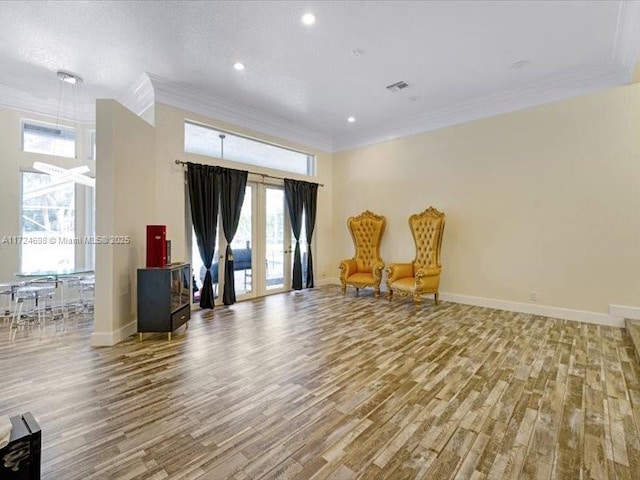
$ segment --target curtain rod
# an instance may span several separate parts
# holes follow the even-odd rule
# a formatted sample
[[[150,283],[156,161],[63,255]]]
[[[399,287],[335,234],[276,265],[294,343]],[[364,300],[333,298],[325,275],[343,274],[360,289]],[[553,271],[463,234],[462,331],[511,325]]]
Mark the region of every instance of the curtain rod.
[[[249,171],[247,172],[251,174],[260,176],[264,178],[270,178],[275,179],[282,180],[286,179],[283,177],[273,176],[268,174],[253,172]],[[186,166],[189,162],[180,161],[179,159],[176,159],[174,164]],[[308,182],[311,183],[317,183],[318,186],[323,187],[324,187],[324,184],[315,182]]]

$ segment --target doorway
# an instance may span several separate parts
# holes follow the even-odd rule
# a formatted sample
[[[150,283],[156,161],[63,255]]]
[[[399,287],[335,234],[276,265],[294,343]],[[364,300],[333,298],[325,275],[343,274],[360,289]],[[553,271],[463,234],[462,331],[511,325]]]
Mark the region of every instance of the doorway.
[[[282,186],[253,182],[247,182],[244,199],[237,231],[231,244],[234,257],[234,278],[236,298],[240,300],[288,291],[291,287],[292,236],[288,212],[286,208],[284,189]],[[216,242],[217,248],[214,255],[211,271],[216,305],[221,305],[224,286],[224,253],[226,249],[226,241],[222,233],[222,223],[219,215]],[[191,228],[192,238],[192,263],[196,285],[200,290],[206,272],[199,253],[194,232]]]

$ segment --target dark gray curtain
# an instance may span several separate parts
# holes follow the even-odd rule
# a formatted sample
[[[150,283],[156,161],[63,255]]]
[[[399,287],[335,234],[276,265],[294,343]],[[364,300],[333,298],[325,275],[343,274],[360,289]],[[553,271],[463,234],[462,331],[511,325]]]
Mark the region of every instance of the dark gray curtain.
[[[234,268],[233,253],[230,245],[234,237],[237,230],[245,194],[248,172],[232,169],[220,168],[219,171],[221,198],[220,202],[223,228],[227,244],[225,258],[223,304],[230,305],[236,303],[234,273]]]
[[[214,296],[210,270],[216,245],[217,222],[219,198],[219,184],[218,167],[191,163],[187,163],[187,180],[193,225],[200,255],[206,270],[200,297],[200,307],[205,308],[214,308]]]
[[[317,198],[317,194],[318,184],[312,183],[305,183],[303,187],[304,201],[305,226],[307,245],[307,264],[305,284],[306,282],[306,288],[314,288],[314,283],[313,265],[311,244],[316,220]]]
[[[284,186],[286,202],[288,207],[293,233],[296,241],[295,246],[293,264],[293,273],[292,288],[295,290],[302,290],[302,268],[299,239],[301,231],[304,202],[303,183],[295,180],[288,179],[284,179]]]

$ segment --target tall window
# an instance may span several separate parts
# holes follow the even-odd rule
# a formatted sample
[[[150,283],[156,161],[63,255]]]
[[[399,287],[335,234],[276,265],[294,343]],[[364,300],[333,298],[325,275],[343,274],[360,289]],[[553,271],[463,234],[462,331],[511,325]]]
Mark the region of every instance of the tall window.
[[[185,126],[185,134],[184,147],[186,152],[215,157],[279,170],[311,176],[315,174],[315,157],[312,155],[231,133],[186,121]],[[225,135],[224,141],[220,140],[220,135]]]
[[[75,182],[57,180],[48,174],[29,172],[21,172],[22,180],[21,223],[21,271],[26,272],[72,269],[75,267],[75,246],[72,241],[75,236]]]
[[[30,120],[22,120],[22,145],[23,151],[28,152],[59,156],[71,158],[75,158],[76,154],[76,134],[74,129]]]

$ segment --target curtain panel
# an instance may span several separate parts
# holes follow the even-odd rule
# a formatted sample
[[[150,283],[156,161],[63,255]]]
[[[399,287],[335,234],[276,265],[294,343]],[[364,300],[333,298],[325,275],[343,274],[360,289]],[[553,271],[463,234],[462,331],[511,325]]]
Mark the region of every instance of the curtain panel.
[[[311,241],[314,229],[316,216],[317,192],[318,184],[284,178],[285,194],[293,232],[296,241],[294,253],[292,287],[295,291],[303,289],[302,268],[299,240],[301,232],[303,212],[305,217],[305,228],[308,246],[307,253],[307,272],[305,281],[307,289],[314,287],[313,263],[311,249]]]
[[[200,297],[200,308],[213,308],[214,304],[213,284],[210,271],[216,246],[217,223],[218,217],[220,181],[218,173],[218,167],[187,162],[187,181],[193,226],[200,255],[206,270]]]
[[[238,227],[242,206],[244,201],[246,184],[247,183],[248,171],[243,171],[221,167],[219,171],[220,185],[220,204],[223,228],[224,233],[227,244],[225,256],[223,301],[224,305],[230,305],[236,302],[233,252],[230,245],[234,237]]]
[[[295,290],[302,290],[302,270],[299,240],[301,232],[304,201],[301,182],[289,179],[284,179],[285,195],[286,201],[288,208],[293,233],[295,240],[295,244],[293,264],[293,269],[292,288]]]
[[[312,252],[311,246],[314,230],[316,218],[318,184],[314,183],[306,183],[306,187],[304,191],[305,226],[307,242],[307,266],[305,283],[306,281],[306,288],[314,288],[314,278]]]

